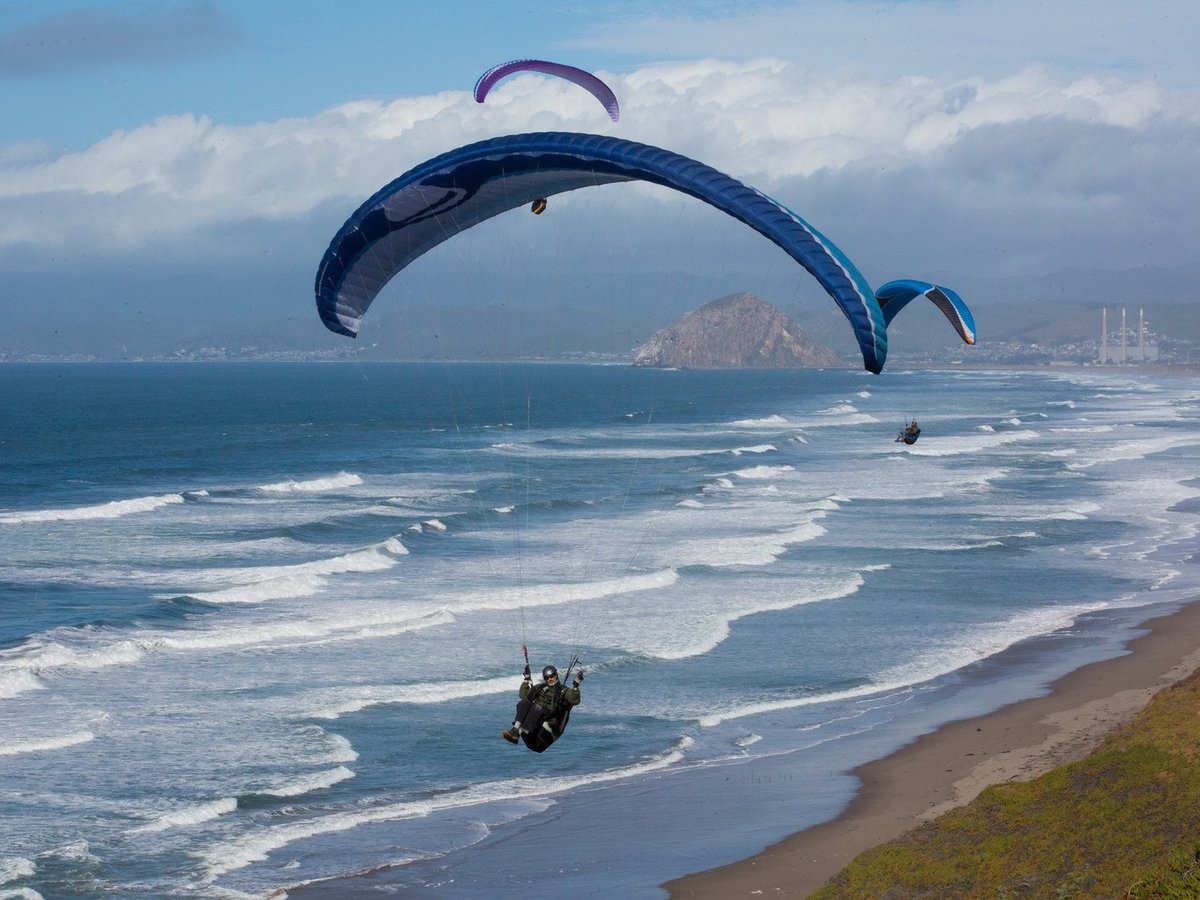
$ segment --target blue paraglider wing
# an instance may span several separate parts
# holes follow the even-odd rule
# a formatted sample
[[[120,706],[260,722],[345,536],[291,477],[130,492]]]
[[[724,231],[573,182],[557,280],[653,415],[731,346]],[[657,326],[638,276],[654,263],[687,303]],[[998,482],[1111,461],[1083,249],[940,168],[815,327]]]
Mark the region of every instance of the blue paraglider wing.
[[[890,324],[901,309],[918,296],[924,296],[931,300],[950,322],[952,326],[966,344],[973,345],[976,339],[975,324],[971,312],[958,294],[951,289],[923,281],[908,279],[890,281],[878,289],[875,293],[886,323]]]
[[[341,334],[356,337],[363,315],[384,285],[407,265],[438,244],[491,217],[554,194],[602,184],[638,180],[654,183],[691,195],[731,215],[773,241],[811,273],[835,301],[852,324],[867,370],[878,373],[884,365],[887,347],[886,326],[879,304],[863,276],[840,250],[796,214],[769,197],[701,163],[663,149],[607,136],[554,132],[504,136],[461,147],[420,164],[370,197],[338,231],[319,265],[315,286],[318,314],[329,329]]]

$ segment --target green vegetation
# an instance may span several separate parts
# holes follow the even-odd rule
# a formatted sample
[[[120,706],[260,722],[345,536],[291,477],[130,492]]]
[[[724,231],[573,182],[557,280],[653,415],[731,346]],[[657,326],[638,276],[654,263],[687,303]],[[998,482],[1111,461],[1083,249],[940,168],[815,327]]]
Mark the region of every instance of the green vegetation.
[[[813,897],[818,898],[885,898],[889,900],[940,898],[993,900],[1091,898],[1200,898],[1200,677],[1200,672],[1162,692],[1131,722],[1116,732],[1090,757],[1052,771],[1031,782],[1000,784],[987,789],[973,802],[884,845],[863,853]]]

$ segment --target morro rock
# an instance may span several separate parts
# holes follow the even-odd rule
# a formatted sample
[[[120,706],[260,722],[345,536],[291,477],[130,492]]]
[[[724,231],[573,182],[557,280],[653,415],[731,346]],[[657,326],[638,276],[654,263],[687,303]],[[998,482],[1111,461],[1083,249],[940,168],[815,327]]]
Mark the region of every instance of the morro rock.
[[[837,367],[839,359],[832,350],[812,340],[781,311],[753,294],[738,293],[712,301],[689,313],[677,323],[656,333],[645,343],[634,350],[633,366],[677,368],[803,368]]]

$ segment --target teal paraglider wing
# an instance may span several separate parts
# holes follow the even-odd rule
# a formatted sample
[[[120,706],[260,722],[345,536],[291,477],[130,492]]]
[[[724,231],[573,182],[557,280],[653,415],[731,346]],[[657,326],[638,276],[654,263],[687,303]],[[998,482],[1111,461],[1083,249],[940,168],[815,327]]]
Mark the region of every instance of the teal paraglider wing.
[[[455,149],[416,166],[369,198],[339,229],[319,265],[315,286],[317,308],[322,321],[334,332],[355,337],[367,308],[390,279],[421,255],[446,240],[498,214],[562,192],[616,182],[645,181],[683,192],[718,208],[773,241],[816,278],[852,324],[866,370],[880,372],[887,353],[886,325],[880,306],[862,274],[836,246],[791,210],[764,194],[704,164],[660,148],[601,135],[548,132],[497,137]]]
[[[959,295],[951,289],[928,282],[908,279],[890,281],[875,292],[886,323],[890,324],[901,309],[918,296],[925,296],[939,308],[955,330],[966,344],[973,345],[976,339],[975,324],[972,314]]]

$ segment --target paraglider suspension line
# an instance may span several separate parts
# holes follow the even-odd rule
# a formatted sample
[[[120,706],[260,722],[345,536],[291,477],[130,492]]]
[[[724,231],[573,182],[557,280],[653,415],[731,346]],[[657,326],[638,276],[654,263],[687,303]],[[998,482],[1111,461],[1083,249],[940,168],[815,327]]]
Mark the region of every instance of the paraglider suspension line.
[[[565,685],[570,678],[571,673],[573,669],[579,662],[579,657],[577,653],[572,656],[572,657],[568,666],[565,674],[561,680],[561,683]]]

